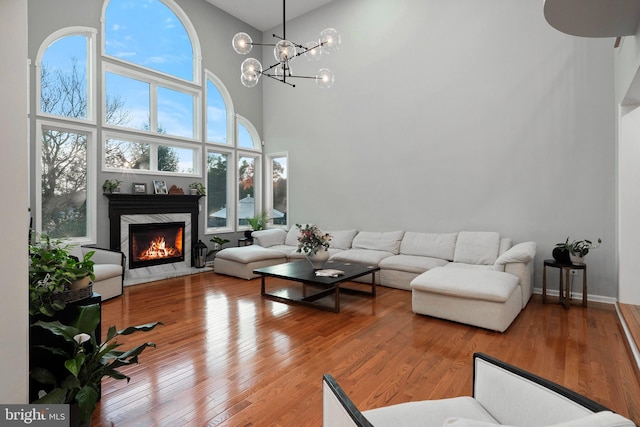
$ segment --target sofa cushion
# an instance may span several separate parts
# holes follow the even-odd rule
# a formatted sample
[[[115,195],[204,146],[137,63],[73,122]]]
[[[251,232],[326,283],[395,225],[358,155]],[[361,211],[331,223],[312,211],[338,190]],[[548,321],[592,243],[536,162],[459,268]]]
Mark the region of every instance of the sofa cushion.
[[[547,425],[547,427],[630,427],[635,425],[631,421],[618,414],[613,413],[610,411],[604,411],[592,414],[577,419],[551,425]],[[466,418],[454,417],[445,420],[442,426],[445,427],[496,427],[498,426],[509,427],[502,424]]]
[[[282,258],[284,254],[280,251],[255,245],[240,247],[232,248],[227,248],[220,251],[216,254],[216,258],[225,259],[231,261],[237,262],[242,264],[246,264],[257,261]]]
[[[495,262],[495,264],[502,265],[509,263],[519,263],[517,262],[527,263],[532,260],[535,256],[537,245],[535,242],[524,242],[518,244],[514,246],[504,253],[499,256]]]
[[[487,301],[502,302],[507,301],[517,286],[519,280],[517,276],[507,273],[490,270],[437,267],[419,275],[411,283],[412,289],[450,296]]]
[[[362,249],[353,249],[342,251],[330,257],[330,260],[334,261],[359,263],[361,264],[378,266],[382,260],[393,255],[391,252]]]
[[[383,232],[372,232],[362,231],[357,234],[353,240],[352,247],[355,249],[365,249],[389,252],[392,254],[399,254],[400,244],[404,234],[404,231]]]
[[[330,248],[341,249],[345,250],[352,248],[352,242],[358,231],[354,229],[352,230],[325,231],[332,236],[330,243]]]
[[[276,245],[282,245],[284,242],[287,234],[288,233],[281,229],[269,229],[265,230],[254,231],[252,234],[252,238],[256,240],[256,244],[257,244],[263,247],[270,247]]]
[[[97,282],[111,278],[121,276],[123,272],[122,266],[118,264],[94,264],[94,275],[95,277],[94,282]]]
[[[453,259],[456,246],[457,233],[429,233],[405,232],[401,243],[400,250],[400,254],[438,258],[451,261]]]
[[[398,255],[391,256],[380,261],[379,265],[380,269],[404,271],[414,273],[422,273],[432,268],[446,265],[449,262],[443,259],[424,256],[417,256],[400,254]]]
[[[483,265],[493,264],[497,260],[500,244],[500,235],[496,232],[475,232],[463,231],[458,234],[454,256],[453,260],[456,262],[474,264],[485,264]]]
[[[440,427],[445,420],[455,416],[494,422],[496,420],[472,397],[464,396],[445,399],[416,401],[404,403],[368,410],[362,412],[366,419],[375,426],[429,427],[434,426]]]
[[[292,226],[287,233],[284,244],[288,246],[293,246],[297,247],[299,243],[298,240],[297,240],[300,234],[300,230],[296,227],[298,226]]]

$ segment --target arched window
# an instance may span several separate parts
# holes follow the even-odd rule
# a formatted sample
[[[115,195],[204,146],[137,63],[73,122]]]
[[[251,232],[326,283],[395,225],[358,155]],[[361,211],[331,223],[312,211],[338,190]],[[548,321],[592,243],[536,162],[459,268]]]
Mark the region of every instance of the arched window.
[[[229,133],[233,126],[233,104],[230,95],[220,80],[213,74],[206,72],[206,97],[207,101],[206,114],[207,133],[206,142],[211,143],[233,145],[233,135]]]
[[[109,56],[166,74],[190,81],[198,81],[198,67],[194,59],[196,57],[193,46],[192,37],[196,32],[189,32],[183,21],[179,16],[180,10],[169,2],[165,3],[159,0],[147,0],[143,2],[133,2],[129,0],[110,0],[105,11],[105,23],[104,30],[105,44],[104,53]]]

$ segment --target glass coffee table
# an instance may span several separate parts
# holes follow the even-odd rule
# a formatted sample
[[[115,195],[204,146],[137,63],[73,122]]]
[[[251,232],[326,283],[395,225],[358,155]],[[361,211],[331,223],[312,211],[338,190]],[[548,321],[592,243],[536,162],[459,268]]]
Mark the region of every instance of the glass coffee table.
[[[345,273],[335,277],[317,276],[308,260],[301,260],[257,269],[252,272],[261,276],[261,295],[266,298],[280,302],[298,304],[336,313],[340,311],[340,293],[371,296],[376,297],[375,273],[381,269],[376,266],[352,263],[330,262],[325,263],[325,269],[339,270]],[[344,283],[371,273],[371,284],[365,286],[371,286],[371,290],[363,290],[344,287]],[[291,286],[268,292],[266,292],[266,277],[281,279],[296,283]]]

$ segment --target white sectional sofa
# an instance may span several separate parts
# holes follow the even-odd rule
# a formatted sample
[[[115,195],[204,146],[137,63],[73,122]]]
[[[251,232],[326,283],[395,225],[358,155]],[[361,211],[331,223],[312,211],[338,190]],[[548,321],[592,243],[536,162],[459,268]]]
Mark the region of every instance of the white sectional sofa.
[[[348,230],[327,230],[332,236],[329,261],[349,262],[380,266],[380,273],[375,277],[378,285],[412,291],[412,304],[414,312],[504,332],[532,296],[533,264],[536,248],[535,242],[525,242],[513,246],[510,238],[502,237],[496,232],[463,231],[456,233],[428,233],[399,231],[379,232]],[[295,227],[287,232],[281,229],[262,230],[253,233],[254,245],[249,247],[230,248],[217,252],[215,268],[217,273],[249,279],[254,278],[253,269],[305,257],[297,251],[299,230]]]
[[[503,425],[530,427],[550,426],[563,427],[636,427],[632,421],[587,398],[557,384],[482,353],[475,353],[474,360],[472,396],[463,396],[444,399],[407,402],[360,412],[331,375],[323,375],[323,427],[385,427],[389,426],[420,427],[495,427]]]

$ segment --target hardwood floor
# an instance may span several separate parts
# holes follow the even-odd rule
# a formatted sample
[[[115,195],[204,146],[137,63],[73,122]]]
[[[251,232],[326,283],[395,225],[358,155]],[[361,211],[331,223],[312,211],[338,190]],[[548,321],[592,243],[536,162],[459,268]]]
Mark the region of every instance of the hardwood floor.
[[[245,281],[210,272],[125,288],[124,296],[103,303],[103,336],[111,324],[119,328],[156,321],[165,323],[151,332],[122,337],[120,343],[156,342],[157,349],[147,349],[140,357],[140,364],[122,370],[132,378],[130,382],[105,379],[102,384],[102,398],[92,420],[94,426],[322,426],[321,375],[331,372],[361,410],[403,402],[471,394],[472,354],[479,350],[562,384],[640,423],[640,382],[625,346],[614,306],[591,303],[587,309],[576,306],[567,311],[557,304],[542,304],[536,295],[504,334],[413,314],[410,292],[380,287],[376,298],[342,295],[342,311],[338,314],[261,299],[259,280]]]

